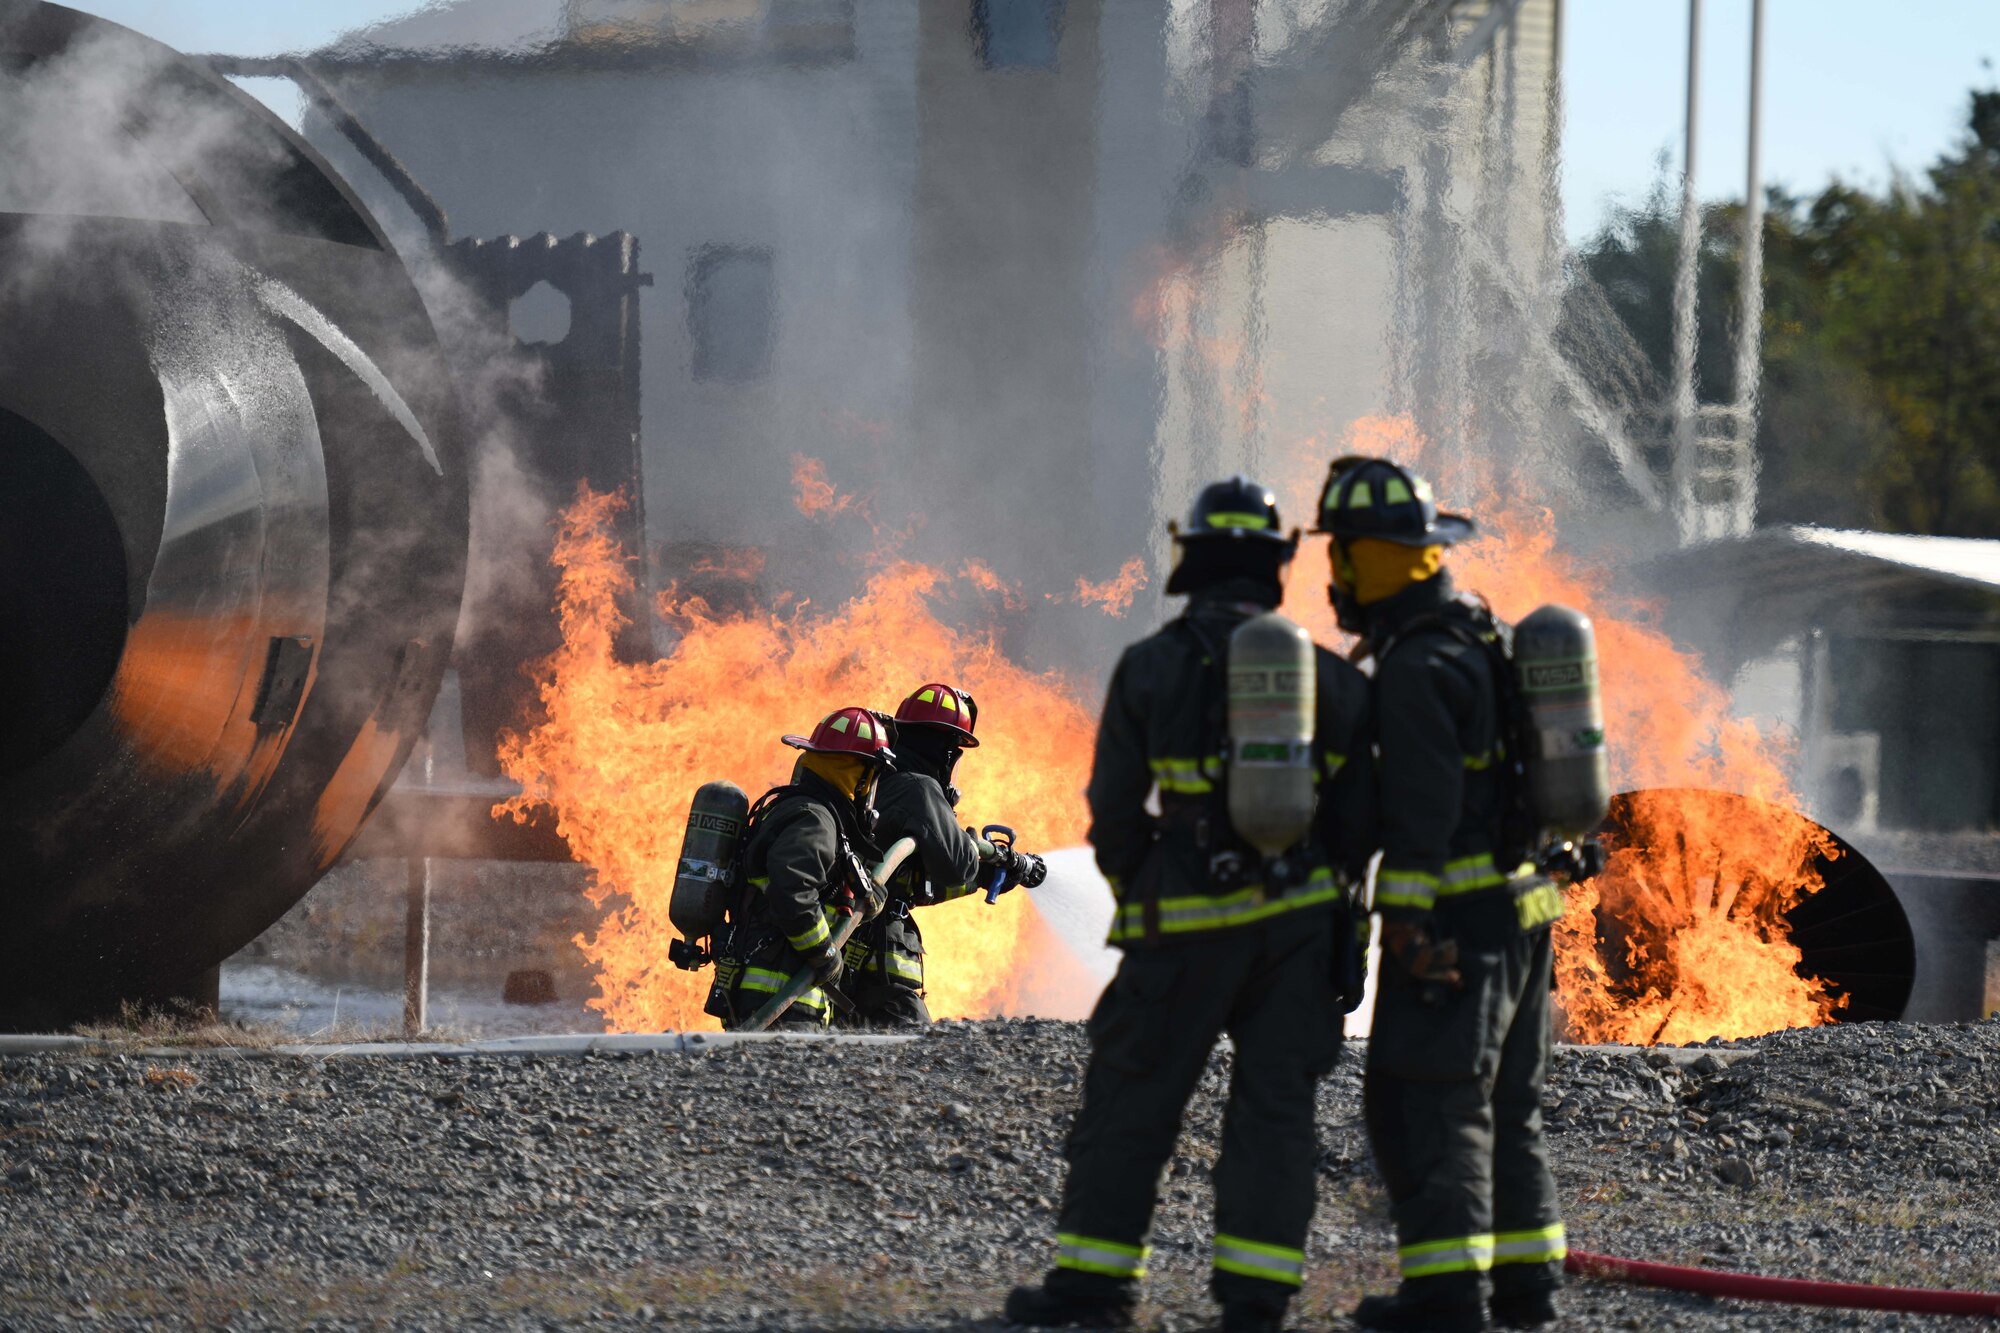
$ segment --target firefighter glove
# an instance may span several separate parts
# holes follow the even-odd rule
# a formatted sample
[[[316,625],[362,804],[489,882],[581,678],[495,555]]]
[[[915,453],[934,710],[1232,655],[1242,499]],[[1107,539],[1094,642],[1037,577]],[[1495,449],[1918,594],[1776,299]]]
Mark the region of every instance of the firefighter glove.
[[[885,887],[876,883],[870,878],[863,882],[861,894],[857,897],[855,908],[861,922],[865,924],[873,921],[882,913],[888,902],[888,891]]]
[[[1461,988],[1464,982],[1458,966],[1459,952],[1456,940],[1436,940],[1427,924],[1409,921],[1383,920],[1381,936],[1384,953],[1410,976],[1419,982]]]
[[[816,985],[824,990],[836,986],[846,970],[842,953],[829,947],[824,948],[806,957],[806,961],[813,973]]]

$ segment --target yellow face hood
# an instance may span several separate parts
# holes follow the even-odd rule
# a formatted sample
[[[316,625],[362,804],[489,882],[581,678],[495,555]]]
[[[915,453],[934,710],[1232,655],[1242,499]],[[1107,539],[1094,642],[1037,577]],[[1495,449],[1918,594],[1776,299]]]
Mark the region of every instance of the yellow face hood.
[[[1344,554],[1336,552],[1334,579],[1343,591],[1351,593],[1358,604],[1366,606],[1392,597],[1412,585],[1435,577],[1443,568],[1443,545],[1415,547],[1373,538],[1356,538],[1346,544]]]

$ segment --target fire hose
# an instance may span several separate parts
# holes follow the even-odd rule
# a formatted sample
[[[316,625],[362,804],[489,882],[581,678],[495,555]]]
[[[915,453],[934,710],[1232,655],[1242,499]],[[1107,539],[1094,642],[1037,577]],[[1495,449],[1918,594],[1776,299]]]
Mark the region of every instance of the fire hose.
[[[1772,1277],[1627,1259],[1571,1249],[1564,1264],[1570,1274],[1722,1297],[1815,1306],[1993,1318],[2000,1317],[2000,1294]]]
[[[815,973],[808,967],[795,973],[785,985],[737,1027],[737,1031],[762,1031],[767,1029],[795,1002],[815,985]],[[913,838],[903,837],[891,845],[870,875],[877,888],[885,888],[889,879],[917,848]],[[827,947],[836,953],[844,947],[860,924],[859,913],[847,912],[832,932]]]

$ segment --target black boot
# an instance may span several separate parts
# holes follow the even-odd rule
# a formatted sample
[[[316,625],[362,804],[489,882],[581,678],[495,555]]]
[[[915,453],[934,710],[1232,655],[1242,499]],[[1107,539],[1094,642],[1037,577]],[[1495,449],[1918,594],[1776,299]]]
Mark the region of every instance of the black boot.
[[[1545,1290],[1497,1293],[1491,1298],[1490,1309],[1494,1321],[1506,1328],[1517,1329],[1537,1328],[1553,1322],[1557,1318],[1552,1291]]]
[[[1223,1303],[1222,1333],[1282,1333],[1284,1326],[1284,1312],[1282,1308],[1274,1310],[1268,1306],[1239,1301]]]
[[[1038,1327],[1125,1328],[1134,1323],[1135,1297],[1129,1286],[1107,1287],[1103,1293],[1053,1290],[1046,1285],[1016,1286],[1008,1295],[1003,1308],[1003,1316],[1009,1323]]]
[[[1479,1333],[1486,1328],[1485,1309],[1475,1293],[1468,1299],[1448,1301],[1415,1299],[1406,1288],[1389,1295],[1364,1297],[1353,1313],[1354,1322],[1362,1328],[1400,1333]]]

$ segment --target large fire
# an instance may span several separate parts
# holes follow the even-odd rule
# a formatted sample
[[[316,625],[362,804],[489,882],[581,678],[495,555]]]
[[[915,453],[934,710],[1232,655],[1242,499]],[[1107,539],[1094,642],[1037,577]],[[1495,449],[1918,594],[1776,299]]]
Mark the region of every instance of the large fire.
[[[1556,928],[1560,998],[1570,1033],[1576,1040],[1656,1043],[1751,1035],[1827,1021],[1837,1005],[1823,984],[1797,975],[1801,952],[1787,938],[1781,915],[1822,883],[1817,864],[1834,852],[1820,826],[1794,813],[1783,743],[1732,714],[1729,695],[1654,625],[1654,609],[1613,593],[1606,570],[1584,565],[1557,548],[1553,516],[1532,506],[1497,501],[1503,489],[1479,475],[1476,460],[1431,456],[1408,418],[1384,417],[1357,421],[1340,451],[1412,459],[1440,480],[1440,496],[1475,512],[1481,535],[1450,555],[1458,587],[1483,592],[1499,615],[1512,621],[1551,601],[1581,610],[1595,622],[1615,787],[1635,792],[1622,827],[1609,834],[1610,866],[1604,876],[1568,891],[1569,911]],[[1324,542],[1305,549],[1294,571],[1285,609],[1326,641],[1337,634],[1323,591],[1329,576]],[[1296,512],[1312,512],[1329,453],[1318,447],[1301,452],[1290,498]],[[1709,788],[1746,795],[1783,807],[1745,824],[1740,805],[1660,788]],[[1625,937],[1610,966],[1599,956],[1596,914],[1600,905]]]
[[[1041,850],[1080,843],[1085,819],[1080,795],[1095,725],[1064,680],[1018,668],[1003,655],[992,630],[962,630],[940,619],[936,604],[962,588],[974,596],[997,579],[978,566],[955,579],[933,568],[894,560],[878,567],[851,601],[818,615],[803,607],[719,613],[703,598],[666,591],[659,609],[680,637],[668,658],[643,664],[620,663],[612,648],[623,619],[616,604],[633,580],[608,522],[623,500],[585,491],[564,515],[556,546],[564,646],[539,668],[546,720],[502,744],[501,765],[526,791],[508,806],[519,815],[538,802],[553,806],[573,854],[596,871],[590,895],[606,911],[597,932],[577,941],[598,972],[597,1006],[613,1031],[685,1029],[713,1024],[700,1011],[712,973],[678,971],[666,959],[673,932],[667,911],[688,800],[700,783],[726,777],[754,795],[789,778],[796,752],[780,745],[780,734],[805,731],[831,708],[853,703],[890,708],[914,686],[933,679],[964,686],[981,703],[981,742],[959,767],[965,823],[1008,822],[1026,849]],[[989,907],[979,895],[922,911],[929,1004],[938,1016],[987,1016],[1031,1008],[1072,1012],[1090,999],[1062,949],[1051,947],[1026,893],[1015,892]],[[796,471],[801,512],[825,518],[858,508],[808,459]],[[707,573],[757,572],[758,561],[717,561]]]
[[[701,597],[667,591],[660,609],[680,640],[663,661],[623,665],[611,651],[630,574],[607,524],[620,499],[584,492],[565,516],[556,548],[565,646],[540,668],[547,720],[503,746],[502,766],[527,789],[511,806],[551,803],[575,855],[597,871],[591,896],[606,912],[598,932],[578,942],[599,971],[598,1007],[614,1030],[699,1027],[707,978],[667,964],[667,907],[688,796],[701,782],[725,776],[754,793],[787,778],[793,755],[776,740],[842,703],[888,704],[922,679],[957,682],[981,699],[983,744],[960,769],[966,821],[1004,820],[1018,827],[1024,846],[1047,849],[1080,842],[1092,718],[1071,683],[1009,662],[992,627],[968,630],[938,613],[941,602],[970,597],[1019,611],[1026,601],[985,566],[971,562],[955,575],[887,557],[849,602],[821,615],[796,604],[720,613]],[[1479,590],[1510,620],[1548,601],[1582,609],[1596,624],[1616,785],[1642,793],[1625,804],[1606,874],[1569,892],[1570,911],[1556,929],[1562,1009],[1576,1039],[1652,1043],[1747,1035],[1827,1021],[1837,1005],[1823,984],[1800,976],[1781,915],[1819,885],[1818,862],[1833,852],[1819,826],[1793,813],[1782,744],[1731,714],[1728,695],[1656,628],[1651,608],[1613,594],[1606,574],[1557,550],[1551,515],[1529,506],[1499,504],[1462,459],[1430,458],[1407,418],[1359,420],[1336,451],[1313,439],[1298,446],[1287,501],[1293,513],[1311,513],[1327,457],[1339,451],[1406,457],[1442,474],[1444,491],[1477,511],[1482,534],[1450,557],[1461,587]],[[924,913],[930,1004],[941,1017],[1076,1008],[1089,997],[1018,892],[990,909],[977,897]],[[1324,542],[1307,541],[1294,568],[1285,609],[1327,643],[1340,637],[1323,593],[1329,576]],[[798,458],[793,469],[800,513],[823,521],[866,514],[867,505],[835,488],[817,461]],[[1132,560],[1105,584],[1079,579],[1069,600],[1122,614],[1147,582],[1144,562]],[[748,580],[763,568],[752,551],[709,560],[703,575]],[[1739,792],[1773,804],[1753,820],[1685,788]],[[1600,906],[1614,933],[1608,963],[1598,947]]]

